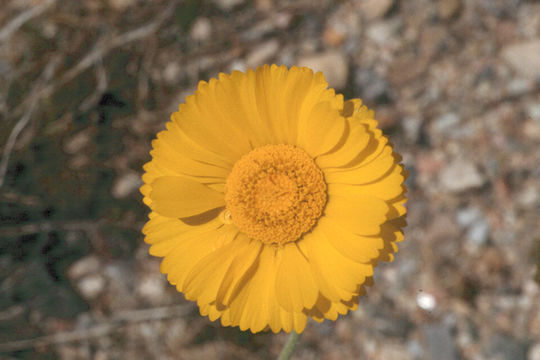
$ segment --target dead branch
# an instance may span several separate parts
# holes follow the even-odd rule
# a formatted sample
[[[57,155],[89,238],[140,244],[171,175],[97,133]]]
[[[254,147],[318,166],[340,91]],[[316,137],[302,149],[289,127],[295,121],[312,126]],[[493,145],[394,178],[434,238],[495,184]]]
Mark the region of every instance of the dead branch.
[[[104,58],[110,51],[147,37],[155,33],[166,20],[173,14],[179,0],[172,2],[162,14],[157,19],[141,27],[116,36],[111,39],[103,39],[97,42],[93,49],[75,65],[64,73],[57,82],[52,83],[40,90],[36,97],[43,98],[48,96],[61,86],[67,83]],[[25,108],[27,107],[32,97],[28,97],[21,102],[13,111],[16,116]]]
[[[80,329],[68,332],[62,332],[50,335],[29,339],[20,340],[2,343],[0,345],[0,352],[8,352],[15,351],[54,344],[59,344],[90,339],[109,335],[109,334],[122,328],[122,327],[136,323],[152,321],[159,321],[184,316],[190,312],[195,308],[191,303],[184,305],[179,305],[146,309],[126,311],[120,312],[109,320],[85,329]]]
[[[50,7],[57,1],[55,0],[47,0],[42,3],[23,12],[17,16],[7,24],[0,30],[0,42],[3,42],[9,39],[13,33],[19,29],[22,25],[31,19],[40,15]]]
[[[58,57],[49,62],[40,76],[40,78],[30,96],[31,101],[23,116],[19,119],[9,135],[0,160],[0,188],[2,187],[7,171],[10,156],[19,135],[29,122],[34,111],[38,103],[40,97],[34,94],[39,92],[43,85],[51,79],[59,62]]]
[[[97,221],[81,220],[83,221],[69,221],[49,222],[45,222],[26,224],[18,226],[0,227],[1,233],[2,235],[7,237],[28,235],[52,231],[76,231],[78,230],[92,233],[96,231],[102,226],[107,225],[128,229],[134,229],[134,227],[120,223],[107,223],[99,220]]]

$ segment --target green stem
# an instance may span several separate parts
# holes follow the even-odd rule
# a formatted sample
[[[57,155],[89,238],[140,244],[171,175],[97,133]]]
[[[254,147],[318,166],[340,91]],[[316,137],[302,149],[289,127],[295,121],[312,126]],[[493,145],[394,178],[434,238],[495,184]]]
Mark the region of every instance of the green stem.
[[[299,340],[300,336],[301,335],[297,333],[293,331],[292,331],[289,336],[285,345],[280,354],[278,358],[278,360],[288,360],[290,359]]]

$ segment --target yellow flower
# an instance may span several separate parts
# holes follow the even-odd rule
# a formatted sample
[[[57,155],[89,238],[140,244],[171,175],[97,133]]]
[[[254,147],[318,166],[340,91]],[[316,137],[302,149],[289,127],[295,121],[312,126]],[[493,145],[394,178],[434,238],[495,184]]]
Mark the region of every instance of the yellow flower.
[[[213,321],[219,318],[224,326],[236,326],[256,332],[267,329],[302,332],[309,316],[318,321],[331,320],[356,308],[365,286],[370,285],[374,267],[380,261],[391,261],[403,236],[401,229],[405,224],[405,171],[387,139],[377,127],[373,114],[357,99],[344,102],[343,97],[328,87],[323,75],[304,68],[266,65],[246,73],[220,74],[218,79],[199,83],[197,91],[185,101],[153,142],[152,160],[144,166],[142,193],[146,204],[151,208],[150,219],[143,230],[152,255],[162,257],[161,270],[188,300],[197,301],[201,313]]]

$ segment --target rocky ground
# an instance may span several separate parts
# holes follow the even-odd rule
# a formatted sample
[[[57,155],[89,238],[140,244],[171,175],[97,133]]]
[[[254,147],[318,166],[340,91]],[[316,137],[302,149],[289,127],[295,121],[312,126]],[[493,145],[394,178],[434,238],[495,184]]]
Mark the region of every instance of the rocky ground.
[[[403,155],[410,177],[409,225],[395,261],[376,268],[375,282],[357,311],[335,322],[309,323],[294,358],[299,359],[325,359],[540,360],[540,44],[540,2],[515,0],[385,0],[329,1],[215,0],[211,1],[73,0],[5,0],[0,11],[0,253],[0,359],[275,359],[287,335],[252,334],[211,323],[168,284],[158,270],[158,260],[150,257],[139,233],[147,215],[138,192],[142,164],[149,160],[150,142],[171,113],[199,81],[233,69],[244,69],[266,63],[305,65],[324,72],[331,85],[348,98],[360,97],[375,111],[381,125]]]

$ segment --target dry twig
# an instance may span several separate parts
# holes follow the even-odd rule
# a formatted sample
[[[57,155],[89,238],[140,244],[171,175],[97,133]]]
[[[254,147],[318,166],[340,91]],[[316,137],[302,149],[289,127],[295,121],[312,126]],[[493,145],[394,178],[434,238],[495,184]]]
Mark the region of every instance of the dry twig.
[[[13,33],[19,29],[22,25],[31,19],[40,15],[50,7],[57,1],[55,0],[47,0],[42,3],[23,12],[17,16],[7,24],[0,30],[0,42],[3,42],[9,39]]]
[[[69,221],[49,222],[45,222],[26,224],[18,226],[1,227],[2,235],[6,237],[28,235],[52,231],[56,230],[59,231],[69,231],[78,230],[92,233],[96,231],[102,226],[107,225],[128,229],[134,229],[134,226],[127,225],[120,223],[108,223],[101,221],[79,220],[81,221]]]
[[[124,33],[116,36],[111,39],[103,39],[97,42],[96,46],[75,65],[64,73],[57,82],[52,83],[40,90],[36,96],[39,98],[47,97],[59,88],[75,78],[86,70],[100,61],[113,49],[124,46],[135,41],[138,41],[155,33],[166,20],[173,14],[178,1],[172,1],[170,5],[162,13],[157,19],[136,29]],[[17,116],[32,101],[32,97],[24,99],[12,112]]]
[[[109,320],[86,329],[81,329],[68,332],[62,332],[31,339],[20,340],[2,343],[0,345],[0,352],[6,352],[17,351],[42,346],[85,340],[98,337],[106,336],[113,332],[118,330],[123,327],[128,325],[141,322],[165,320],[186,315],[194,308],[191,303],[186,305],[179,305],[138,310],[124,311],[119,313]]]
[[[2,187],[6,174],[10,156],[19,135],[29,122],[40,98],[37,94],[43,86],[46,83],[51,79],[59,62],[58,59],[53,59],[53,61],[49,62],[42,73],[34,89],[29,97],[31,100],[30,104],[21,118],[19,119],[9,135],[0,160],[0,188]]]

